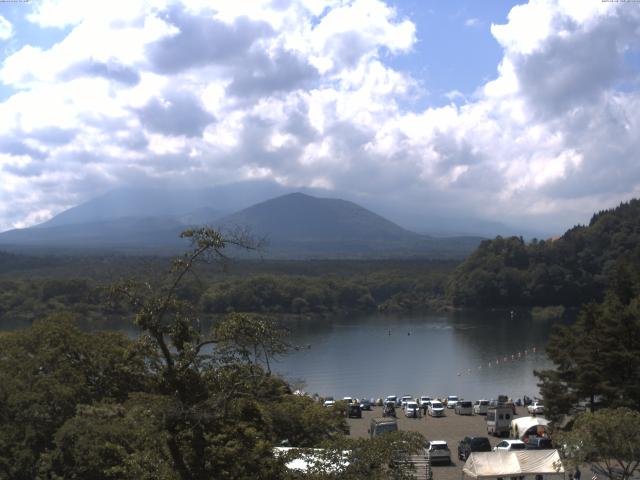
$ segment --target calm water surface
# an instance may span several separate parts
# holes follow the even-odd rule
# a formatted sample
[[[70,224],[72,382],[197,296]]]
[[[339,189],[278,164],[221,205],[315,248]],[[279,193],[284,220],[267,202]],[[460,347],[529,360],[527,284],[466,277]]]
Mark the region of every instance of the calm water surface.
[[[392,394],[418,396],[422,394],[437,396],[456,394],[468,399],[493,398],[503,393],[516,398],[525,395],[532,397],[538,395],[537,382],[532,370],[549,367],[550,363],[543,353],[553,322],[534,320],[517,313],[512,321],[509,312],[464,312],[402,316],[376,315],[364,317],[298,321],[288,323],[293,341],[300,349],[278,360],[275,369],[293,383],[304,380],[304,390],[322,395],[382,397]]]

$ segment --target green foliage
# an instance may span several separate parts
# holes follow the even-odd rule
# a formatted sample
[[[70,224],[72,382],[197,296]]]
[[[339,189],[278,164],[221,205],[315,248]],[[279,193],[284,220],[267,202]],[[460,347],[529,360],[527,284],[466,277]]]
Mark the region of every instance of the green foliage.
[[[570,229],[561,238],[547,241],[534,241],[526,245],[521,238],[506,238],[498,237],[494,240],[482,242],[476,251],[471,255],[455,270],[448,287],[448,295],[454,305],[474,307],[523,306],[546,306],[553,305],[578,306],[589,301],[602,300],[607,285],[611,284],[614,278],[621,278],[618,272],[629,259],[640,257],[640,200],[633,200],[612,210],[600,212],[592,218],[589,226]],[[624,281],[618,288],[625,289]]]
[[[568,413],[577,402],[587,400],[593,410],[597,399],[604,407],[627,407],[640,410],[640,296],[622,295],[614,289],[606,295],[605,301],[600,304],[590,303],[582,309],[575,324],[568,326],[556,326],[550,338],[547,348],[547,354],[554,364],[554,368],[535,373],[540,379],[541,392],[545,400],[545,406],[552,417]],[[630,271],[640,270],[640,264],[629,264]],[[630,284],[631,290],[637,291],[636,285]]]
[[[141,394],[122,404],[100,403],[93,405],[78,405],[75,416],[66,421],[57,431],[54,438],[54,448],[41,457],[39,468],[41,478],[65,479],[70,478],[90,478],[96,480],[119,479],[144,479],[149,480],[158,479],[167,480],[176,478],[171,466],[162,433],[162,426],[158,420],[157,412],[162,410],[161,405],[164,398]]]
[[[35,477],[35,466],[40,454],[52,447],[54,434],[66,420],[75,415],[77,404],[88,404],[105,399],[124,400],[130,391],[145,389],[144,359],[129,349],[129,343],[124,336],[116,333],[87,334],[80,331],[68,317],[54,317],[34,324],[30,329],[4,334],[0,340],[0,436],[0,477],[31,479]]]
[[[289,395],[269,404],[268,409],[272,419],[275,439],[286,440],[292,445],[299,447],[312,447],[317,445],[329,438],[340,437],[346,428],[345,418],[338,410],[328,408],[306,396]]]
[[[290,472],[286,478],[296,479],[329,480],[333,479],[350,480],[407,480],[415,478],[413,467],[409,460],[411,455],[418,453],[423,446],[425,441],[424,437],[417,432],[399,431],[378,436],[371,440],[339,438],[331,441],[325,442],[320,449],[303,449],[291,451],[287,456],[287,461],[297,458],[303,458],[307,461],[308,467],[305,473]]]
[[[640,467],[640,446],[637,440],[640,429],[640,412],[625,408],[603,409],[596,412],[584,412],[577,417],[570,432],[558,434],[555,441],[562,445],[565,454],[570,465],[576,466],[586,463],[590,463],[593,470],[603,474],[610,479],[629,480]]]

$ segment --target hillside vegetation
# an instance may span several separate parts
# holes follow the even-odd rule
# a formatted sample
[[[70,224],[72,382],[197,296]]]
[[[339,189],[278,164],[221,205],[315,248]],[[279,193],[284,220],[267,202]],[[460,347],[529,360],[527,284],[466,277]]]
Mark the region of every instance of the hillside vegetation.
[[[618,282],[625,265],[640,258],[640,200],[635,199],[612,209],[599,212],[593,216],[588,226],[578,226],[569,230],[560,238],[552,240],[535,240],[527,245],[522,238],[512,237],[483,241],[475,252],[455,269],[448,286],[448,295],[454,306],[476,307],[533,306],[557,305],[576,306],[595,300],[602,300],[606,286]]]

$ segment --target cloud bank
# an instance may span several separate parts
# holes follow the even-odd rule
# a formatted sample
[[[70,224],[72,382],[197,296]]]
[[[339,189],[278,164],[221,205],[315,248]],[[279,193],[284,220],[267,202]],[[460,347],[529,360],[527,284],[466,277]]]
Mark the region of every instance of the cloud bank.
[[[285,185],[319,187],[331,192],[348,192],[352,199],[374,199],[395,208],[478,217],[561,230],[599,209],[640,194],[640,98],[637,60],[640,49],[640,8],[633,4],[590,2],[579,0],[532,0],[511,10],[506,23],[491,25],[491,33],[505,52],[493,79],[479,86],[473,96],[450,95],[450,103],[439,108],[413,109],[421,93],[420,80],[389,66],[394,56],[413,54],[420,34],[413,22],[380,0],[285,0],[258,2],[150,2],[135,0],[97,5],[73,0],[36,3],[27,20],[41,27],[70,29],[64,39],[46,50],[26,44],[5,59],[0,68],[0,81],[15,92],[0,104],[0,230],[33,225],[96,194],[126,183],[162,181],[203,186],[247,179],[270,179]],[[0,37],[12,32],[10,23],[0,18]]]

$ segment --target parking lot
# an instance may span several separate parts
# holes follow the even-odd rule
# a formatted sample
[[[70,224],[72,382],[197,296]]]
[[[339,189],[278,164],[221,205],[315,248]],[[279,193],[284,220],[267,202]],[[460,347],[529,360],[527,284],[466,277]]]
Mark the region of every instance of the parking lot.
[[[462,467],[465,463],[457,459],[457,443],[466,436],[483,436],[488,437],[492,447],[501,440],[487,435],[485,415],[464,416],[455,414],[453,409],[446,409],[446,416],[437,418],[427,416],[418,419],[405,417],[403,412],[399,407],[397,410],[399,430],[420,432],[429,440],[443,440],[447,442],[451,452],[452,466],[433,466],[433,475],[435,480],[460,480],[462,476]],[[368,437],[368,429],[371,418],[382,417],[382,407],[373,407],[372,411],[363,411],[362,419],[348,419],[350,430],[350,435],[356,438]],[[527,416],[528,414],[524,407],[517,407],[517,416]]]

